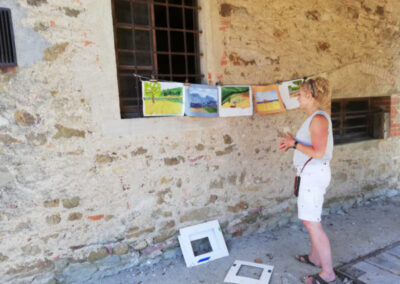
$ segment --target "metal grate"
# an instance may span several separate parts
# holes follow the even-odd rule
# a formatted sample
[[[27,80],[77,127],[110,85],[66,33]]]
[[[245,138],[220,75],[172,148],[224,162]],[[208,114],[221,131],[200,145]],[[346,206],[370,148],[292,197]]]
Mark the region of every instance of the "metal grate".
[[[396,243],[375,251],[364,256],[356,258],[348,263],[339,266],[334,269],[339,278],[351,280],[350,283],[359,284],[391,283],[400,283],[400,242],[396,242]]]
[[[15,48],[13,28],[11,16],[11,10],[7,8],[0,8],[0,67],[15,66],[17,65],[17,61]]]
[[[120,100],[121,118],[143,117],[140,79],[133,77],[133,73],[145,77],[154,77],[155,79],[181,82],[200,83],[204,75],[200,73],[199,61],[202,55],[199,51],[199,36],[201,32],[198,27],[198,12],[200,8],[195,0],[112,0],[115,44]]]

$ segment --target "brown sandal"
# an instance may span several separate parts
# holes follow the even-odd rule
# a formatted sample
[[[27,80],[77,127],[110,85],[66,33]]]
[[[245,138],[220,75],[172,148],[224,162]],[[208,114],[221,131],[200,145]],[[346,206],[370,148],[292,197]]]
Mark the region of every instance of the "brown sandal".
[[[302,263],[312,265],[310,266],[318,267],[322,267],[311,262],[308,255],[298,255],[297,257],[296,255],[296,260]]]
[[[336,279],[332,281],[328,282],[323,279],[319,274],[315,274],[313,275],[309,275],[306,277],[311,278],[312,280],[311,284],[335,284],[337,283]],[[306,278],[305,276],[303,279],[304,283],[308,283],[305,278]]]

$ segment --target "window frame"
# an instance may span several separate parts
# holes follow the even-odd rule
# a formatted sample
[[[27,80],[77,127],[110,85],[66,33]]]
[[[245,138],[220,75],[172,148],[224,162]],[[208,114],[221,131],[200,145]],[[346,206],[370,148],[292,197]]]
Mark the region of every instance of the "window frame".
[[[183,82],[200,83],[204,76],[201,72],[200,65],[201,58],[203,55],[200,51],[200,36],[202,32],[199,27],[198,21],[199,17],[198,13],[201,9],[197,0],[193,0],[191,5],[186,5],[186,0],[182,0],[181,4],[177,4],[169,3],[170,0],[162,2],[151,0],[111,0],[114,35],[114,43],[116,59],[119,100],[121,118],[136,118],[143,117],[140,77],[153,77],[154,79],[179,82]],[[119,48],[117,40],[118,36],[117,29],[125,29],[132,30],[133,48],[127,50]],[[119,23],[117,18],[116,3],[118,1],[130,3],[130,23]],[[147,25],[139,25],[135,22],[134,15],[133,4],[147,4],[148,21]],[[136,31],[147,31],[152,34],[149,36],[150,46],[150,50],[138,50],[135,46],[135,39]],[[180,8],[182,11],[182,28],[175,28],[170,26],[169,15],[170,8]],[[183,52],[172,51],[171,44],[171,33],[178,32],[183,33]],[[161,27],[156,25],[155,12],[156,7],[165,7],[167,22],[167,27]],[[167,41],[168,51],[162,51],[157,49],[157,32],[166,31],[168,39]],[[131,90],[136,93],[128,97],[124,93],[121,78],[130,76],[134,85]],[[184,56],[184,73],[179,73],[173,72],[173,56]],[[138,65],[135,55],[141,52],[151,54],[151,65]],[[134,54],[133,65],[121,65],[119,54],[121,52]],[[160,64],[158,58],[159,55],[168,57],[168,72],[164,73],[160,72]],[[189,30],[186,22],[186,12],[192,10],[193,27]],[[187,34],[193,34],[193,52],[188,52]],[[189,70],[189,57],[193,57],[195,64],[193,72]],[[129,86],[127,78],[124,86]],[[132,75],[128,74],[132,71]]]
[[[370,140],[374,139],[372,135],[373,117],[373,107],[371,103],[373,99],[370,97],[363,97],[359,98],[352,98],[332,99],[331,104],[331,113],[332,125],[335,121],[339,121],[339,127],[332,127],[333,133],[336,131],[340,131],[338,135],[334,135],[334,144],[337,145],[352,143]],[[347,102],[356,102],[359,101],[367,101],[367,109],[360,111],[346,111],[345,107]],[[365,124],[356,125],[352,126],[344,126],[346,120],[351,119],[361,118],[364,116],[367,120]],[[364,135],[359,136],[355,137],[350,134],[344,134],[345,130],[362,128],[363,127],[367,128]],[[339,103],[339,112],[335,113],[333,110],[333,106],[335,103]],[[334,114],[338,114],[337,116]]]

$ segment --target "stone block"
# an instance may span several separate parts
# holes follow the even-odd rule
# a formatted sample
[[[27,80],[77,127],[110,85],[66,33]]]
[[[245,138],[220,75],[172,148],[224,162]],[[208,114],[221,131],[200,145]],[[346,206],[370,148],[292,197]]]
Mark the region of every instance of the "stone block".
[[[73,264],[69,264],[67,268],[63,271],[62,275],[63,275],[66,281],[64,282],[69,283],[76,283],[74,282],[81,283],[91,278],[91,277],[98,269],[95,264],[85,263],[71,263]]]
[[[31,126],[36,123],[34,122],[36,121],[34,116],[25,110],[17,110],[14,114],[14,118],[17,124],[21,126]]]
[[[23,265],[19,265],[15,267],[8,269],[6,273],[8,275],[14,275],[19,277],[20,278],[26,277],[34,275],[43,274],[52,271],[55,267],[53,262],[47,259],[43,261],[38,261]]]
[[[134,249],[137,250],[141,250],[145,249],[148,245],[146,241],[144,240],[136,242],[135,242],[133,246]]]
[[[123,255],[128,253],[129,251],[129,246],[126,244],[120,244],[116,246],[113,249],[113,253],[116,255]]]
[[[8,260],[9,258],[1,253],[0,254],[0,262],[2,262]]]
[[[120,262],[120,257],[117,255],[109,255],[107,257],[97,261],[96,264],[100,271],[118,265]]]
[[[39,6],[43,4],[47,4],[47,0],[27,0],[27,3],[32,6]]]
[[[51,225],[55,225],[60,223],[61,221],[61,219],[60,214],[54,214],[56,215],[47,216],[46,219],[47,224]]]
[[[177,230],[169,230],[171,231],[166,231],[162,232],[154,238],[154,242],[157,243],[163,242],[164,241],[170,238],[176,234],[177,232]]]
[[[76,137],[85,138],[85,132],[83,131],[71,128],[68,128],[62,125],[58,124],[56,124],[55,127],[56,127],[58,131],[53,137],[54,139],[69,138]]]
[[[24,142],[13,137],[8,134],[1,134],[0,132],[0,142],[1,142],[6,145],[10,145],[15,143],[24,144]]]
[[[216,216],[218,214],[214,209],[205,207],[204,208],[194,209],[187,212],[183,215],[180,218],[180,222],[182,223],[190,221],[206,221],[208,218]]]
[[[21,251],[22,250],[24,255],[27,256],[33,256],[38,254],[42,251],[41,250],[38,246],[32,246],[28,244],[28,245],[21,247]]]
[[[243,201],[241,201],[234,206],[228,206],[228,211],[235,213],[239,212],[240,211],[246,210],[249,206],[247,202]]]
[[[36,146],[41,146],[47,143],[47,138],[45,134],[37,134],[33,132],[31,132],[25,135],[26,141],[27,141],[29,145]]]
[[[59,199],[56,199],[52,200],[48,200],[44,201],[43,205],[45,205],[43,206],[47,208],[58,207],[59,205]]]
[[[137,238],[144,234],[149,234],[155,231],[155,227],[153,227],[146,229],[138,231],[139,229],[138,227],[134,227],[127,232],[126,237],[128,239],[133,238]],[[133,230],[135,231],[132,231]]]
[[[74,208],[78,206],[80,202],[80,197],[76,196],[75,197],[68,199],[63,199],[62,201],[64,209],[65,208],[69,209]]]
[[[44,60],[49,61],[55,61],[61,54],[65,52],[66,48],[67,47],[69,43],[67,42],[62,43],[56,44],[45,49],[43,53],[44,53]]]
[[[74,212],[75,213],[70,213],[68,217],[69,222],[70,221],[74,221],[79,220],[82,218],[82,213]]]
[[[108,256],[109,255],[108,250],[107,248],[103,247],[101,247],[95,251],[90,253],[88,259],[92,264],[94,262],[100,260]]]

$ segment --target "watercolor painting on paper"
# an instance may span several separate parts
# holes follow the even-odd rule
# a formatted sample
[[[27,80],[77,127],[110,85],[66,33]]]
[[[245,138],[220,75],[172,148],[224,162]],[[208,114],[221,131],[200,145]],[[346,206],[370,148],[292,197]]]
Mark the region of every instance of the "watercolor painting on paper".
[[[146,81],[142,81],[143,103],[143,112],[144,116],[183,116],[184,112],[184,87],[183,83],[157,82]]]
[[[248,116],[252,115],[253,111],[253,103],[251,97],[252,93],[251,92],[251,88],[248,86],[220,86],[219,89],[219,107],[220,107],[219,111],[221,117],[233,116]]]
[[[252,86],[252,92],[254,96],[254,102],[257,113],[261,115],[276,113],[283,112],[285,110],[280,94],[279,90],[279,86],[275,84],[271,85],[261,86]]]
[[[213,86],[196,84],[192,84],[186,89],[185,102],[185,114],[188,116],[214,117],[218,117],[218,86]]]
[[[284,82],[279,85],[279,91],[286,109],[294,109],[300,107],[299,103],[297,99],[299,95],[300,90],[300,86],[303,81],[303,79],[298,79],[296,80],[288,81]]]

